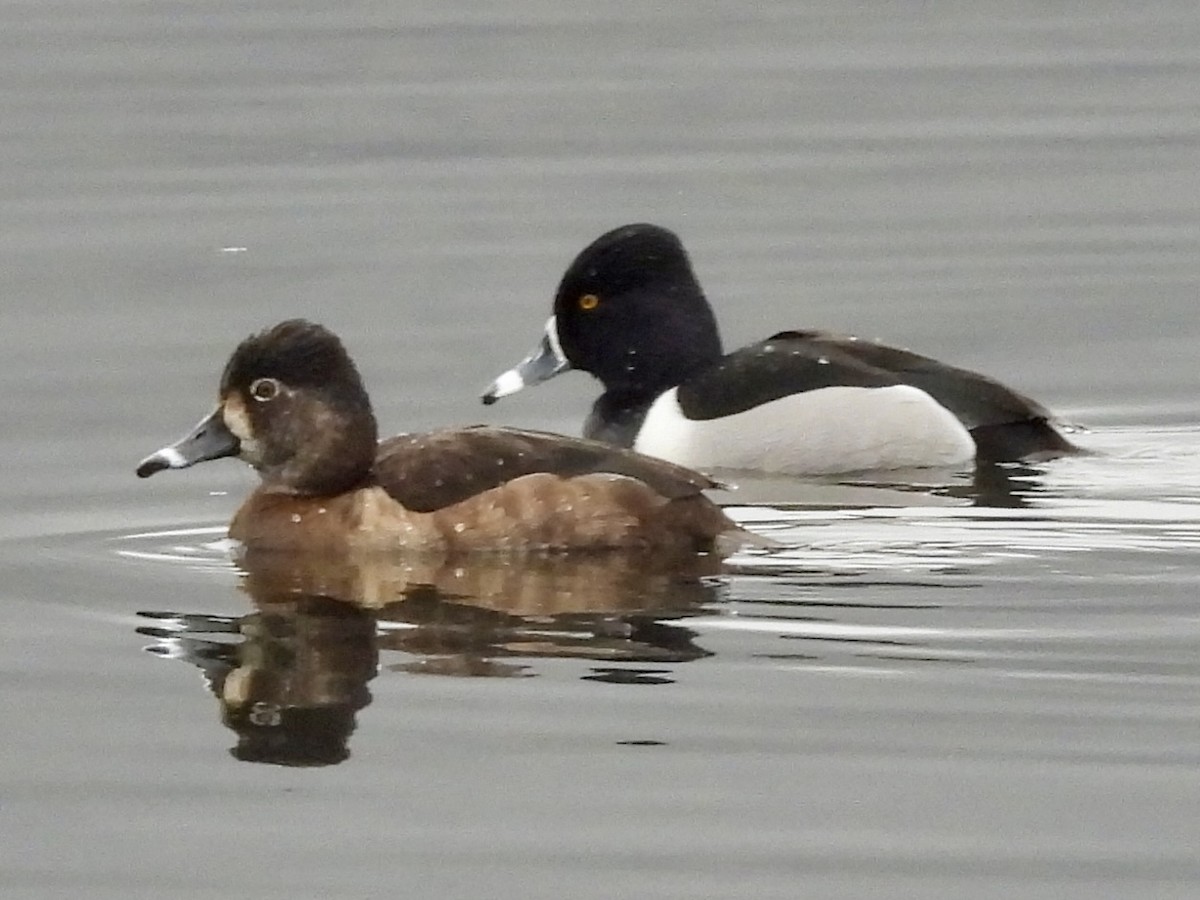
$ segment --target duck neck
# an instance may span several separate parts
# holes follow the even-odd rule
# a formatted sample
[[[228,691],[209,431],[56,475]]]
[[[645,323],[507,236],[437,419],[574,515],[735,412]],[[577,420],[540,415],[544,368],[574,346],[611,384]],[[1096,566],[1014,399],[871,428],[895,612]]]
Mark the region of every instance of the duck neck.
[[[327,410],[323,422],[310,423],[303,428],[306,436],[292,456],[275,466],[259,468],[265,491],[305,496],[332,496],[371,484],[377,448],[377,426],[374,416],[368,408],[349,411]]]
[[[632,449],[639,430],[654,399],[640,394],[627,394],[616,391],[607,391],[596,400],[583,428],[583,437]]]
[[[664,319],[656,304],[636,305],[638,311],[653,311],[642,321],[636,316],[621,329],[628,338],[620,353],[605,354],[593,373],[603,382],[606,392],[606,404],[613,409],[647,405],[663,392],[684,382],[718,362],[724,354],[716,322],[711,309],[697,285],[694,296],[682,303],[678,297],[673,303],[670,316]]]

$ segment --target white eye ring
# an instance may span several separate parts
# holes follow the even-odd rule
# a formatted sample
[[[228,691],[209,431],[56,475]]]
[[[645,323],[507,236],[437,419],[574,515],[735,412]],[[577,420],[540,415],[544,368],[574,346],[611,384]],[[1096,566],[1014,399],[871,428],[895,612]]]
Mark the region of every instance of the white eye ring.
[[[274,399],[279,393],[281,389],[279,381],[273,378],[260,378],[251,383],[249,391],[250,395],[256,400],[260,402],[267,402]]]

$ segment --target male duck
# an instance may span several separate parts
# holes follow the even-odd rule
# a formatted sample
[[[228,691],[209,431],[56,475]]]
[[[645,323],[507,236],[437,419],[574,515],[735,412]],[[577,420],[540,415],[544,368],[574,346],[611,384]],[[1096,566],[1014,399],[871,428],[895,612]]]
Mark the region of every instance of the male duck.
[[[1036,402],[983,375],[893,347],[821,331],[786,331],[725,355],[715,320],[678,236],[652,224],[632,224],[605,233],[580,253],[563,276],[541,343],[525,360],[496,379],[483,395],[485,405],[573,367],[594,375],[605,386],[585,424],[583,434],[687,466],[811,474],[962,464],[973,457],[987,461],[1045,458],[1079,451],[1055,429],[1049,412]]]
[[[337,336],[317,324],[291,319],[248,338],[236,348],[221,377],[217,408],[183,439],[147,457],[136,469],[139,476],[233,455],[253,465],[263,481],[234,515],[228,534],[251,549],[402,549],[454,554],[458,552],[599,549],[709,550],[726,531],[743,533],[702,492],[716,483],[682,467],[599,442],[507,428],[477,427],[399,436],[377,443],[377,425],[359,373]]]

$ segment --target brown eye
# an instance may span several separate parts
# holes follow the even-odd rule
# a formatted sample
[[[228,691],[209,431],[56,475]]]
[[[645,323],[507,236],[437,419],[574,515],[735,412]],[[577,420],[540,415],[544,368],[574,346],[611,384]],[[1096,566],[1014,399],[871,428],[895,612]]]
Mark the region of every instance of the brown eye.
[[[589,311],[594,309],[599,305],[600,301],[599,297],[594,294],[585,294],[580,297],[578,303],[580,310]]]
[[[265,402],[272,400],[277,396],[280,390],[280,384],[276,379],[270,378],[261,378],[254,381],[250,386],[250,393],[252,397],[258,401]]]

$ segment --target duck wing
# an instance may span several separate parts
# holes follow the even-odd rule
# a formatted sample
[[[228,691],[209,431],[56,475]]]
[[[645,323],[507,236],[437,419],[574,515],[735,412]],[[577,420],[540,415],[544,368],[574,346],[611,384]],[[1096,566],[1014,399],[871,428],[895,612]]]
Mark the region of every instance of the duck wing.
[[[374,468],[376,482],[394,499],[411,511],[431,513],[523,476],[538,473],[551,473],[565,478],[594,473],[604,473],[637,479],[668,500],[697,495],[706,489],[722,487],[718,482],[684,467],[601,442],[543,432],[491,426],[475,426],[392,437],[380,444]]]
[[[701,419],[730,415],[791,394],[837,386],[881,387],[903,383],[919,388],[957,417],[975,438],[978,458],[998,461],[1061,455],[1082,452],[1054,428],[1054,416],[1043,405],[987,376],[896,347],[829,332],[815,331],[786,331],[725,356],[719,364],[691,378],[677,390],[680,406],[689,417]]]
[[[822,334],[815,332],[783,332],[768,339],[742,348],[725,356],[716,364],[690,377],[678,387],[676,396],[682,410],[691,419],[704,420],[730,416],[791,395],[833,387],[884,387],[904,383],[902,378],[828,341],[814,339]]]
[[[787,345],[803,343],[813,352],[848,358],[890,374],[899,381],[920,388],[956,415],[968,429],[1031,420],[1052,420],[1052,414],[1038,402],[981,373],[948,364],[911,351],[879,343],[826,332],[784,332],[771,339]]]

